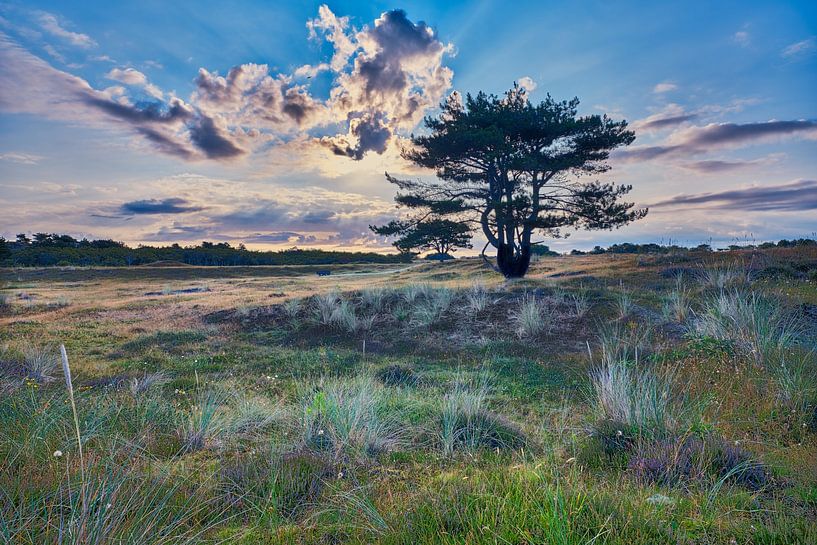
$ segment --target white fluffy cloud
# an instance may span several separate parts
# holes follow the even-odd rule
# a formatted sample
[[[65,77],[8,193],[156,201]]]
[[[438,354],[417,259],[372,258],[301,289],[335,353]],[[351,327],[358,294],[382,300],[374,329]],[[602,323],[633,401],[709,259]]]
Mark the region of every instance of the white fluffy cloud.
[[[146,105],[118,86],[99,91],[77,76],[56,69],[0,34],[0,72],[5,86],[0,106],[4,111],[37,113],[50,117],[90,123],[112,123],[129,128],[162,152],[184,159],[230,160],[260,149],[268,151],[270,142],[286,142],[297,137],[327,151],[359,161],[368,153],[382,154],[396,138],[414,128],[429,109],[437,105],[451,86],[453,72],[442,63],[453,47],[441,41],[426,23],[413,23],[401,9],[385,12],[370,26],[352,27],[347,17],[338,17],[324,4],[315,19],[306,22],[310,39],[327,41],[334,48],[330,61],[296,68],[292,74],[271,72],[266,64],[245,63],[231,68],[225,76],[201,67],[191,96],[185,101],[171,94],[169,98],[141,72],[133,68],[112,68],[105,77],[150,95],[156,102]],[[44,13],[40,19],[49,31],[85,48],[95,44],[88,36],[64,30],[54,16]],[[331,86],[325,99],[312,94],[309,78],[325,72],[331,74]]]

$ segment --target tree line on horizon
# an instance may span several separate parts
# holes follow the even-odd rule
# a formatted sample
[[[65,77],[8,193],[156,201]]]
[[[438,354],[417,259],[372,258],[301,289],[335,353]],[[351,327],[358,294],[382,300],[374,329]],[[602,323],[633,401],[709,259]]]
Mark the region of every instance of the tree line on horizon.
[[[412,259],[412,254],[386,254],[375,252],[353,252],[295,248],[273,251],[249,250],[242,244],[234,246],[227,242],[216,243],[204,241],[199,245],[182,246],[178,244],[163,247],[143,245],[131,248],[124,243],[108,239],[94,240],[83,239],[79,240],[64,234],[35,233],[31,238],[24,234],[19,234],[13,242],[0,237],[0,266],[46,267],[51,266],[134,266],[166,261],[198,266],[310,265],[320,265],[358,263],[405,263]]]
[[[217,243],[205,241],[198,245],[182,246],[178,244],[163,247],[142,245],[130,247],[123,243],[109,239],[92,240],[75,238],[65,234],[36,233],[31,238],[21,233],[12,242],[0,236],[0,266],[11,267],[88,266],[136,266],[165,261],[197,266],[309,265],[320,265],[366,263],[384,264],[410,262],[419,254],[406,251],[394,255],[375,252],[353,252],[295,248],[273,251],[248,250],[243,244],[234,246],[226,242]],[[687,247],[674,244],[638,243],[624,242],[605,247],[597,246],[587,251],[572,249],[568,255],[626,254],[664,254],[673,252],[714,251],[709,244]],[[817,246],[817,240],[802,238],[761,244],[733,245],[719,250],[784,248],[806,246]],[[531,254],[539,256],[562,256],[545,245],[535,245]],[[425,257],[431,259],[443,259],[441,254],[433,252]]]

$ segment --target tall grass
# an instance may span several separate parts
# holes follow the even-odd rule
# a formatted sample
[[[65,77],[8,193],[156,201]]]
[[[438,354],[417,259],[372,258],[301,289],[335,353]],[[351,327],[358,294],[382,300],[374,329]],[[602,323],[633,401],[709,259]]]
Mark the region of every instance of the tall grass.
[[[519,428],[506,419],[490,411],[486,405],[489,392],[488,378],[484,374],[476,382],[466,380],[461,376],[456,379],[452,388],[445,394],[440,403],[440,417],[439,438],[442,452],[449,455],[456,450],[475,450],[483,448],[496,449],[503,448],[517,448],[524,445],[525,437]]]
[[[227,395],[225,391],[213,389],[197,389],[188,411],[182,414],[179,426],[179,434],[186,450],[191,451],[199,450],[217,441],[229,428],[229,417],[226,409]]]
[[[692,292],[684,283],[682,275],[677,275],[674,288],[665,296],[662,309],[665,319],[674,321],[680,323],[684,323],[690,315]]]
[[[614,301],[617,312],[620,319],[624,319],[631,315],[635,308],[633,297],[630,291],[621,285],[619,290],[615,297]]]
[[[748,286],[751,282],[750,274],[747,268],[740,264],[734,263],[726,263],[706,267],[702,267],[699,275],[703,286],[721,291],[730,288],[743,288]]]
[[[612,321],[599,324],[597,337],[601,353],[601,364],[609,364],[622,361],[636,362],[651,354],[653,350],[653,331],[650,326],[633,322]]]
[[[337,309],[340,305],[340,297],[338,293],[333,291],[332,291],[314,296],[313,300],[315,317],[319,324],[328,326],[332,324]]]
[[[313,450],[331,453],[336,459],[347,457],[360,459],[392,448],[402,441],[398,415],[390,410],[384,388],[369,375],[362,375],[354,378],[341,378],[323,381],[301,392],[299,432],[305,446]]]
[[[444,314],[449,308],[453,300],[454,294],[452,290],[448,288],[438,288],[425,291],[425,297],[421,300],[414,304],[411,314],[411,322],[413,326],[418,327],[425,328],[433,326],[441,320]]]
[[[667,372],[660,373],[650,369],[639,369],[632,364],[625,361],[612,361],[595,369],[590,373],[591,393],[591,403],[599,419],[621,424],[627,427],[627,432],[651,438],[665,437],[689,425],[695,407],[676,385],[674,374]]]
[[[724,290],[707,300],[701,313],[696,316],[693,330],[701,335],[717,339],[732,341],[758,364],[763,364],[772,360],[776,354],[796,343],[802,333],[802,327],[795,316],[787,314],[777,300],[751,292],[736,290]]]
[[[485,310],[489,302],[489,298],[488,293],[481,284],[476,284],[465,291],[465,296],[466,308],[471,315],[477,315]]]
[[[27,377],[39,383],[49,382],[54,380],[53,374],[59,364],[59,357],[53,346],[42,346],[30,344],[24,347],[23,351],[24,359],[24,371]]]
[[[534,295],[525,294],[521,300],[518,307],[512,311],[510,317],[515,327],[518,338],[527,338],[534,337],[540,334],[549,332],[552,327],[550,316],[545,313],[541,303]]]

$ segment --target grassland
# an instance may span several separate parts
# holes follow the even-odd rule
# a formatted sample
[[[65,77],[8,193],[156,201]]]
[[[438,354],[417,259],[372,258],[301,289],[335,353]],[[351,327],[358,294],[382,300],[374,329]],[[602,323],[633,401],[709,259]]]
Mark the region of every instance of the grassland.
[[[0,269],[0,539],[9,543],[442,543],[817,544],[817,361],[813,352],[817,335],[817,251],[801,248],[759,252],[699,253],[653,256],[609,255],[542,258],[523,281],[505,282],[475,259],[438,264],[343,266],[320,278],[311,267],[176,267]],[[67,391],[58,345],[67,347],[74,392]],[[70,393],[78,413],[75,427]]]

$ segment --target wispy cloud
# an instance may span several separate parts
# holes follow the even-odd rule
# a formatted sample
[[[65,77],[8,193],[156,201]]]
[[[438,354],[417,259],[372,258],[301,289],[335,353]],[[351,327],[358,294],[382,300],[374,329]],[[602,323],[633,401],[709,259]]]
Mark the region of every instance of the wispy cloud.
[[[44,157],[35,154],[16,152],[7,152],[5,153],[0,153],[0,160],[15,163],[29,165],[34,165],[39,163]]]
[[[163,92],[155,85],[150,83],[146,75],[138,70],[131,68],[113,68],[104,76],[108,79],[129,85],[136,86],[142,88],[146,93],[155,98],[161,100],[164,96]]]
[[[678,89],[677,85],[671,82],[661,82],[656,84],[653,89],[653,93],[660,94],[670,92]]]
[[[781,51],[781,56],[788,59],[792,59],[801,58],[813,54],[817,49],[817,37],[812,36],[806,39],[789,45]]]
[[[91,37],[86,34],[71,31],[64,28],[56,16],[53,14],[45,12],[38,12],[38,18],[39,24],[45,31],[78,47],[85,48],[90,48],[98,45]]]
[[[817,209],[817,180],[798,180],[789,183],[771,186],[759,186],[716,192],[687,195],[679,195],[667,200],[662,201],[649,205],[654,208],[667,207],[684,208],[689,206],[729,210],[739,210],[765,212],[775,211],[780,212],[793,212],[813,210]]]
[[[617,158],[627,161],[649,160],[667,156],[686,156],[704,153],[716,149],[737,148],[776,138],[793,137],[800,136],[808,138],[817,137],[817,121],[809,120],[792,120],[788,121],[771,121],[740,124],[730,123],[710,124],[703,126],[682,129],[670,135],[664,143],[658,145],[635,147],[618,151],[614,154]]]
[[[743,47],[748,47],[751,43],[751,37],[750,33],[746,30],[742,30],[734,33],[732,37],[733,41],[739,45]]]

